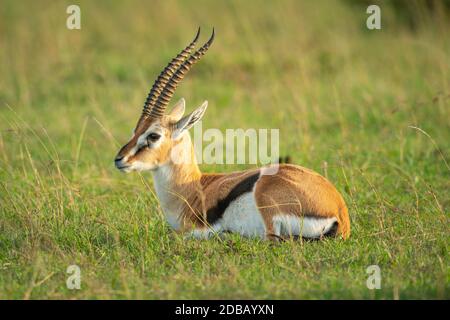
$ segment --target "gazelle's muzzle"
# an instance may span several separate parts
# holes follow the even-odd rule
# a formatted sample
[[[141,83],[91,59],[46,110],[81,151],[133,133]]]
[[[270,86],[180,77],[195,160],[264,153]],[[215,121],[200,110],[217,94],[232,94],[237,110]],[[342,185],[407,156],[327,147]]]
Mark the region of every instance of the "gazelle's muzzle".
[[[124,160],[126,158],[118,155],[114,160],[115,165],[117,169],[121,170],[125,170],[130,167],[129,166]]]
[[[137,140],[134,136],[133,139],[123,146],[119,151],[116,156],[114,160],[115,165],[118,169],[122,170],[130,166],[127,162],[133,149],[134,145],[136,145],[137,141]]]

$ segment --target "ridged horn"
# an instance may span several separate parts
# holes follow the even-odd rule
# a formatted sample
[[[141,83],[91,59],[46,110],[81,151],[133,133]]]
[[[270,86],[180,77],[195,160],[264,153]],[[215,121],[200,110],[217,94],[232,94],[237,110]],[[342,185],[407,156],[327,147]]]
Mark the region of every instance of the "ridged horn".
[[[142,116],[147,116],[151,114],[151,110],[155,104],[159,96],[167,83],[186,59],[188,58],[195,46],[199,37],[200,33],[200,26],[193,41],[180,52],[163,70],[155,81],[148,95],[143,108]]]
[[[173,75],[169,80],[164,87],[151,111],[151,116],[157,118],[161,117],[164,113],[167,106],[171,99],[174,94],[177,87],[184,77],[194,64],[200,60],[202,56],[206,53],[212,43],[214,39],[215,33],[213,28],[212,34],[209,40],[186,60],[184,61]]]

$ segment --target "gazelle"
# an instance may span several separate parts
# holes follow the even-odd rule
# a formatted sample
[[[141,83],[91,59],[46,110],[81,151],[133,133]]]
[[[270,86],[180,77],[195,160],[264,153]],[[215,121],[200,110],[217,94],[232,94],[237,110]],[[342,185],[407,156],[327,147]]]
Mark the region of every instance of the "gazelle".
[[[123,172],[152,170],[156,193],[169,224],[177,231],[196,238],[207,238],[223,232],[233,232],[246,236],[277,240],[292,237],[320,239],[326,236],[341,236],[345,239],[350,235],[350,224],[347,207],[341,195],[330,182],[316,172],[299,166],[287,164],[275,164],[258,169],[229,173],[202,173],[196,162],[194,150],[188,130],[201,119],[207,109],[207,101],[191,113],[185,116],[185,102],[182,98],[167,115],[165,111],[178,85],[190,69],[208,50],[214,39],[214,29],[211,37],[205,44],[192,54],[200,33],[200,28],[194,40],[169,63],[156,80],[145,102],[142,113],[131,138],[120,150],[115,159],[115,166]],[[271,170],[277,165],[276,171]]]

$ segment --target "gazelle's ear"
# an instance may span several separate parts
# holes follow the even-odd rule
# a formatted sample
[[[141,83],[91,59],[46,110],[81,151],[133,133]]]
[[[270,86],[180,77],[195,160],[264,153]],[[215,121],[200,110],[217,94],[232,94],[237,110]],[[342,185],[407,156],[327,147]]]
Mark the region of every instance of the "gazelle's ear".
[[[181,119],[185,112],[185,99],[183,98],[181,98],[175,105],[171,111],[168,115],[170,119],[171,122],[177,122]]]
[[[172,139],[176,140],[180,137],[182,133],[190,128],[197,122],[201,119],[205,112],[208,105],[208,101],[204,101],[203,104],[191,113],[178,121],[175,126],[176,126],[175,129],[172,134]]]

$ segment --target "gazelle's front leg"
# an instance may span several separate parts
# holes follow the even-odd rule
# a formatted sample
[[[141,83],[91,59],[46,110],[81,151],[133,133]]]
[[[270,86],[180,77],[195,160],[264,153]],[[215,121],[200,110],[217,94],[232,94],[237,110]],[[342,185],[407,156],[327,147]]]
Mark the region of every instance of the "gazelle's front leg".
[[[187,239],[209,239],[214,237],[215,236],[220,235],[221,229],[219,225],[216,225],[212,226],[198,227],[189,231],[184,234],[184,238]]]
[[[274,241],[276,242],[285,240],[281,237],[281,222],[278,220],[274,220],[271,214],[260,210],[265,226],[265,238],[268,240]]]

